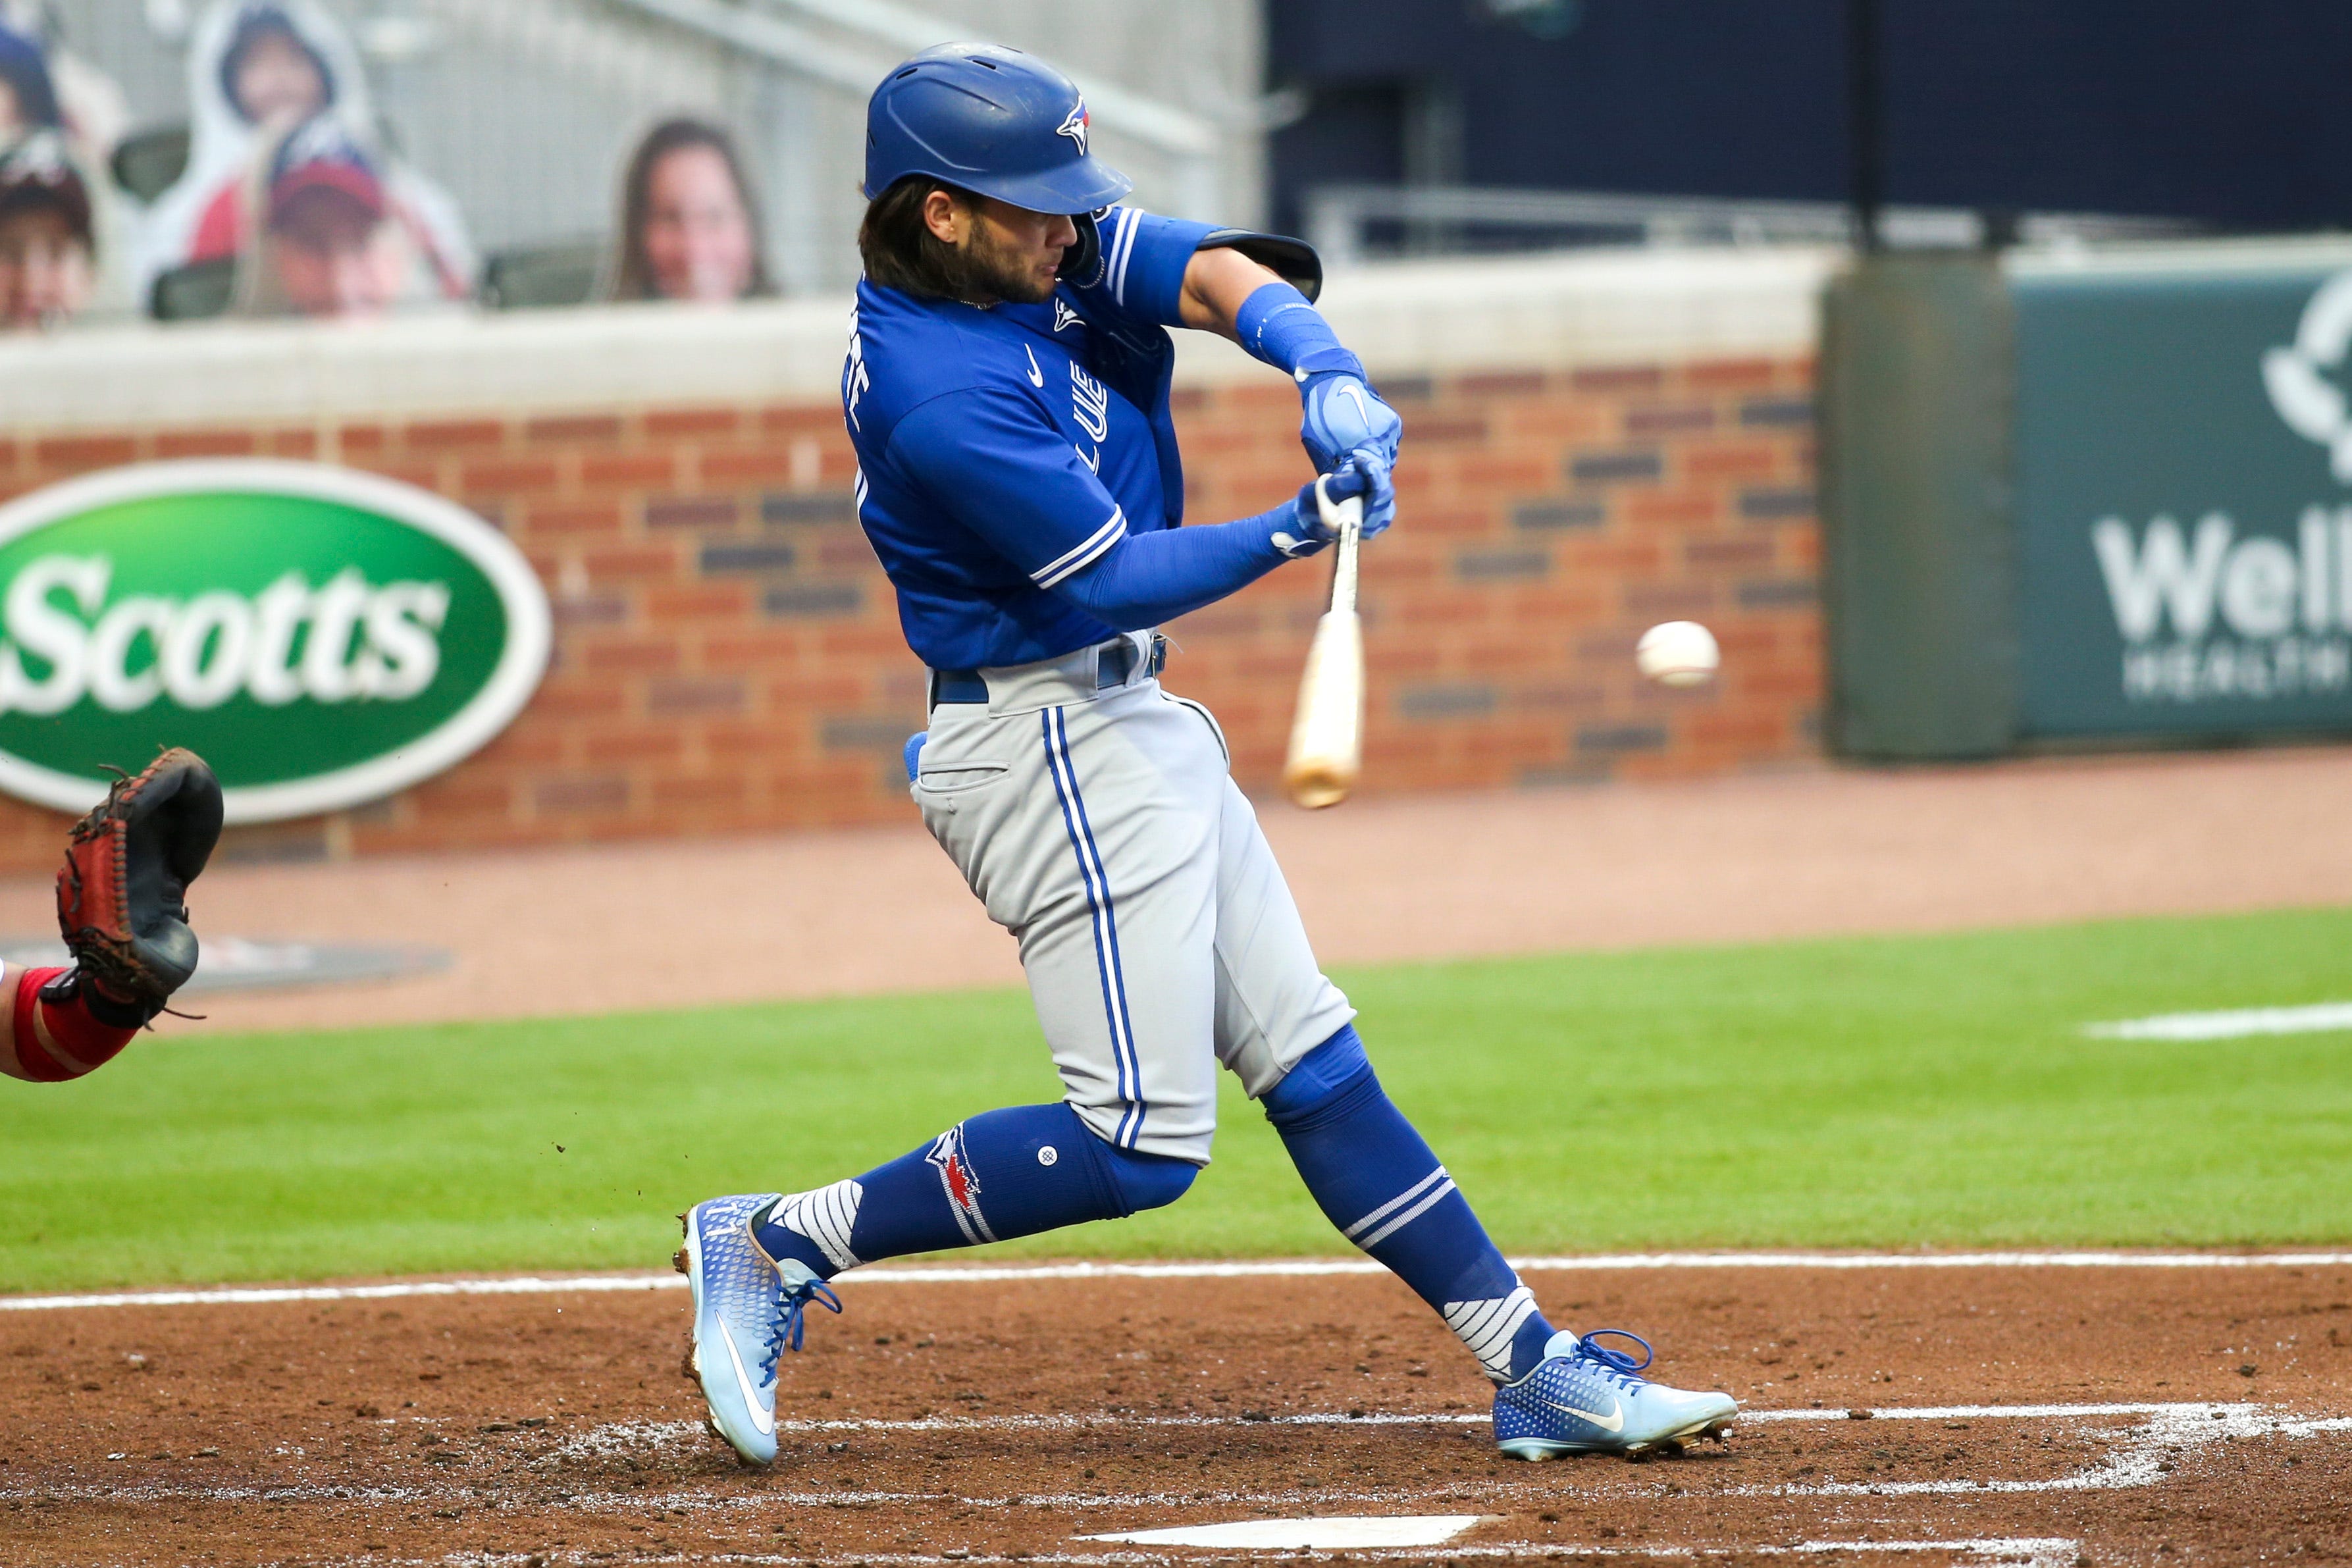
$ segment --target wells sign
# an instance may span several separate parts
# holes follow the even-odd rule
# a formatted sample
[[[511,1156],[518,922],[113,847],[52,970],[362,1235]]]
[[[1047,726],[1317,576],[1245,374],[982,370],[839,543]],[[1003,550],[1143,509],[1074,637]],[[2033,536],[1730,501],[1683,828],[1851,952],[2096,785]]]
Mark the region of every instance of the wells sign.
[[[2305,260],[2022,269],[2015,284],[2017,359],[2015,427],[2019,730],[2027,736],[2226,736],[2352,730],[2352,279],[2335,266]]]
[[[388,795],[446,769],[494,737],[525,704],[543,673],[550,645],[549,606],[534,574],[509,541],[476,516],[422,489],[332,467],[264,461],[200,461],[131,467],[55,486],[0,508],[0,788],[50,807],[79,812],[104,794],[108,764],[135,771],[163,744],[186,745],[208,759],[222,779],[230,822],[258,822],[339,809]]]

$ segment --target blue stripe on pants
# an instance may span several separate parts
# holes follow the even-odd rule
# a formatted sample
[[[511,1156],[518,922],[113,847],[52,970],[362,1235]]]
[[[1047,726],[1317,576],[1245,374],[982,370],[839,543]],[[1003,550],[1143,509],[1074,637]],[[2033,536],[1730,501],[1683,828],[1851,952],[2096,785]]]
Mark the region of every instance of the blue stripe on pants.
[[[1107,874],[1096,845],[1069,752],[1063,709],[1051,708],[1041,710],[1043,735],[1059,803],[1087,897],[1119,1098],[1128,1104],[1110,1140],[1115,1147],[1134,1148],[1147,1108],[1140,1094],[1139,1068],[1126,995],[1115,912]]]

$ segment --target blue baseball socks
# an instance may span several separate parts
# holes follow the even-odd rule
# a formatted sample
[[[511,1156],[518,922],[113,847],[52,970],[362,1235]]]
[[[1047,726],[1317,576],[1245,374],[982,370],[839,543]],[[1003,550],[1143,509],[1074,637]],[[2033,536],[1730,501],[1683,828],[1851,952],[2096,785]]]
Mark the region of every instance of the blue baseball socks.
[[[1089,1131],[1066,1102],[991,1110],[860,1176],[781,1198],[752,1221],[759,1242],[773,1258],[796,1259],[824,1279],[863,1262],[1007,1239],[1165,1205],[1188,1190],[1197,1168],[1181,1160],[1114,1148]],[[1497,1382],[1516,1381],[1539,1363],[1553,1331],[1433,1152],[1383,1091],[1351,1026],[1309,1052],[1263,1101],[1306,1185],[1332,1224],[1430,1303]]]
[[[798,1259],[824,1279],[863,1262],[1019,1237],[1095,1219],[1118,1218],[1173,1202],[1191,1185],[1197,1167],[1175,1158],[1113,1148],[1090,1131],[1066,1102],[995,1110],[962,1121],[929,1143],[860,1176],[781,1198],[752,1221],[757,1238],[772,1258]]]
[[[1398,1276],[1436,1310],[1497,1382],[1516,1381],[1540,1363],[1553,1331],[1430,1148],[1383,1091],[1351,1025],[1308,1053],[1262,1102],[1311,1194],[1335,1227]]]

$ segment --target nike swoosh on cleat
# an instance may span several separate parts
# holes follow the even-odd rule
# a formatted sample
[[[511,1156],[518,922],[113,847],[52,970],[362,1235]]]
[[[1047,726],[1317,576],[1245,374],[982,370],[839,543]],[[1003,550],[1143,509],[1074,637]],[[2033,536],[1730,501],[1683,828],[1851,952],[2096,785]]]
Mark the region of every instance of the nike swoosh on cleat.
[[[757,1394],[730,1332],[722,1321],[715,1325],[730,1353],[730,1359],[753,1426],[762,1436],[772,1436],[774,1432],[774,1416],[772,1410],[763,1417]]]
[[[1615,1407],[1607,1416],[1547,1399],[1544,1403],[1549,1407],[1588,1422],[1606,1431],[1617,1432],[1622,1430],[1623,1424],[1622,1407]]]

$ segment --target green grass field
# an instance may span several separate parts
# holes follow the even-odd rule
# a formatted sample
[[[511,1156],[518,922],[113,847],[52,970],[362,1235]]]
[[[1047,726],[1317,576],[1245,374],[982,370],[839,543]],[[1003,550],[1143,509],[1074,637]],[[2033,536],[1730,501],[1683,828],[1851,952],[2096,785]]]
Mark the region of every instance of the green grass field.
[[[1342,973],[1376,1062],[1507,1251],[1737,1246],[2232,1245],[2352,1241],[2352,1033],[2190,1044],[2086,1040],[2081,1023],[2183,1010],[2352,998],[2352,910],[1393,967]],[[1024,994],[989,992],[531,1022],[174,1039],[167,1028],[92,1079],[63,1088],[0,1083],[0,1291],[184,1281],[660,1266],[675,1240],[674,1212],[709,1194],[816,1184],[892,1157],[967,1113],[1057,1094]],[[1173,1208],[995,1250],[1035,1255],[1263,1255],[1343,1250],[1292,1178],[1278,1142],[1254,1108],[1229,1090],[1215,1163]]]

